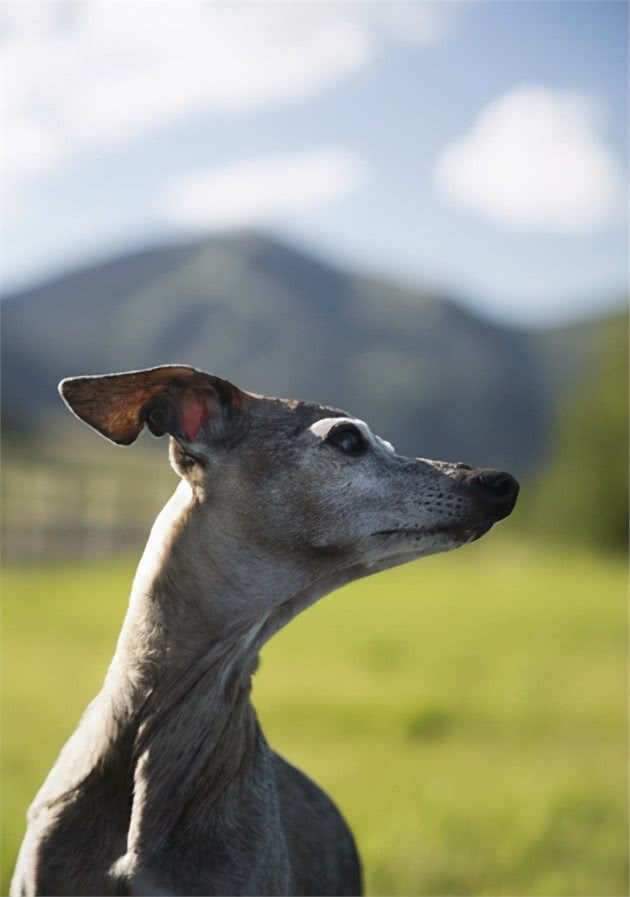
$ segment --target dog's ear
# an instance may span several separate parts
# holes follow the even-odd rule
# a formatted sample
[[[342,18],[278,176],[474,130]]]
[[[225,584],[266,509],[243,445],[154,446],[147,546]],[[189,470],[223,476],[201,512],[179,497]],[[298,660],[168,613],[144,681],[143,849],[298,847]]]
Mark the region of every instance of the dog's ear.
[[[60,395],[75,415],[108,439],[120,445],[129,445],[135,441],[145,425],[155,437],[168,433],[185,447],[191,447],[232,442],[245,430],[245,409],[251,397],[229,382],[191,367],[176,365],[166,365],[144,370],[113,374],[65,378],[59,385]]]

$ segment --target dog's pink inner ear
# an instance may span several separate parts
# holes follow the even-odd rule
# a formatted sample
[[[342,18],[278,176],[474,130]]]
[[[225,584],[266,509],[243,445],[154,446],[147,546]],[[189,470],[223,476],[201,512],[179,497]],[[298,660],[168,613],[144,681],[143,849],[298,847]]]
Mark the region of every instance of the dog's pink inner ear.
[[[219,411],[219,401],[217,396],[209,391],[186,390],[179,406],[180,427],[187,440],[192,442],[196,441],[198,435],[201,429],[206,426],[211,416]]]

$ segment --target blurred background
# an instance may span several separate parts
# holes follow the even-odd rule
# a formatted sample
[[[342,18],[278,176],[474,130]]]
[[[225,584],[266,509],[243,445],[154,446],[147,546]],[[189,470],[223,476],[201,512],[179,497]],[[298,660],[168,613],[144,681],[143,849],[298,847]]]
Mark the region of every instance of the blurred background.
[[[125,451],[95,436],[65,412],[55,390],[61,377],[179,362],[200,366],[255,392],[312,399],[351,410],[403,453],[508,469],[522,481],[522,497],[512,518],[476,545],[376,576],[335,593],[295,621],[265,649],[254,697],[270,742],[331,792],[357,834],[370,894],[622,895],[628,893],[626,555],[628,540],[628,4],[624,2],[205,2],[198,0],[3,0],[2,9],[2,322],[3,890],[5,894],[30,800],[104,675],[123,616],[131,578],[151,521],[176,484],[163,443],[147,438]]]

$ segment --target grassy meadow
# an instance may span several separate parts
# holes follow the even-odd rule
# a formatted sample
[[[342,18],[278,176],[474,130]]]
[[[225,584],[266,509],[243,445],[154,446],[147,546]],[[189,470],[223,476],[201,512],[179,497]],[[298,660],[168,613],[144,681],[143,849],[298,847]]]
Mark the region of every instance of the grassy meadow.
[[[500,529],[481,542],[449,555],[417,562],[344,588],[304,613],[266,647],[253,696],[270,742],[329,791],[351,823],[363,858],[368,894],[619,895],[628,894],[626,564],[619,559],[510,541]],[[2,893],[6,894],[15,854],[22,836],[26,807],[86,704],[100,686],[121,623],[133,567],[132,561],[5,569],[3,583]]]

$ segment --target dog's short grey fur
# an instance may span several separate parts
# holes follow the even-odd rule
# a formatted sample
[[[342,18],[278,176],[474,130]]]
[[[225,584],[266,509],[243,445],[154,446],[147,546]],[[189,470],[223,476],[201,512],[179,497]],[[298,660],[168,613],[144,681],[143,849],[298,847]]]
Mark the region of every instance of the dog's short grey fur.
[[[246,393],[223,380],[185,366],[168,366],[126,374],[68,379],[59,386],[66,403],[82,419],[112,441],[129,445],[146,425],[155,435],[170,434],[171,461],[182,481],[156,521],[135,578],[127,614],[102,691],[90,705],[29,809],[27,830],[12,884],[12,895],[193,894],[359,894],[362,874],[352,835],[334,804],[312,781],[273,752],[267,744],[250,701],[250,683],[261,645],[300,611],[341,584],[427,554],[454,548],[478,537],[513,509],[518,487],[509,476],[471,470],[468,466],[405,458],[363,424],[336,409],[305,402],[267,398]],[[339,444],[340,425],[351,429],[350,444]]]

